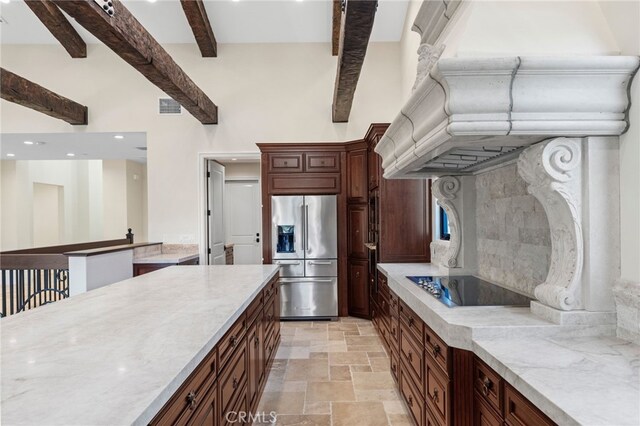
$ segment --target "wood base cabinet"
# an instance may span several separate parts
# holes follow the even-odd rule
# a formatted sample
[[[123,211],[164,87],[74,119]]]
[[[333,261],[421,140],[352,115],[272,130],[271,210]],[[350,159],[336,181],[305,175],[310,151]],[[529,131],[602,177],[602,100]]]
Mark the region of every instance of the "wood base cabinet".
[[[370,301],[373,324],[380,336],[389,356],[390,369],[406,407],[414,423],[419,426],[469,426],[473,425],[492,426],[550,426],[554,424],[549,418],[470,351],[449,347],[414,311],[389,288],[386,276],[379,272],[377,284],[378,291],[371,294]]]
[[[150,423],[152,425],[183,425],[214,426],[232,424],[243,424],[251,418],[250,413],[254,412],[260,400],[277,347],[280,341],[279,310],[274,306],[279,306],[280,300],[277,274],[249,305],[234,324]]]

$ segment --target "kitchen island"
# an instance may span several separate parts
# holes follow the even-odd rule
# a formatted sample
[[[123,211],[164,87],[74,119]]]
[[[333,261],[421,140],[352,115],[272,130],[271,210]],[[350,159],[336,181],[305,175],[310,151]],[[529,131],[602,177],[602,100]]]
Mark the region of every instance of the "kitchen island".
[[[148,424],[182,389],[183,383],[192,379],[203,360],[214,356],[217,371],[224,376],[224,365],[218,364],[218,360],[231,363],[238,357],[220,346],[232,331],[241,330],[231,338],[234,350],[241,338],[250,337],[250,317],[255,318],[262,313],[273,322],[277,319],[277,286],[278,267],[271,265],[241,266],[175,266],[120,282],[2,320],[1,351],[1,385],[2,423],[9,425],[63,425],[82,424],[103,425]],[[271,353],[276,351],[280,328],[272,325],[268,336],[272,336]],[[266,308],[268,299],[275,308]]]
[[[379,264],[379,286],[383,293],[380,313],[375,312],[373,320],[391,354],[391,370],[399,379],[400,391],[411,410],[415,423],[445,425],[462,423],[467,420],[477,424],[640,425],[640,346],[614,338],[615,328],[611,325],[557,325],[535,316],[528,307],[478,306],[450,308],[409,280],[406,276],[432,276],[441,274],[437,267],[429,264]],[[410,356],[416,350],[425,352],[423,357]]]

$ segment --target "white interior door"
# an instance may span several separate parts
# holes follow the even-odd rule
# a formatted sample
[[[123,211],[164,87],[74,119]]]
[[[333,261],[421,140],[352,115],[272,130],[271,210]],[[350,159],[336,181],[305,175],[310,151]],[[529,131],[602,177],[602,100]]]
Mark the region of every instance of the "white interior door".
[[[246,181],[227,181],[225,185],[225,224],[227,243],[234,243],[234,264],[262,264],[262,259],[261,255],[262,251],[261,246],[262,237],[261,230],[261,201],[260,186],[258,181]]]
[[[225,255],[224,250],[225,240],[224,217],[224,207],[225,196],[224,192],[225,172],[224,166],[214,161],[208,161],[208,178],[207,182],[208,186],[208,207],[208,246],[209,252],[208,259],[208,263],[214,265],[221,265],[225,264]]]

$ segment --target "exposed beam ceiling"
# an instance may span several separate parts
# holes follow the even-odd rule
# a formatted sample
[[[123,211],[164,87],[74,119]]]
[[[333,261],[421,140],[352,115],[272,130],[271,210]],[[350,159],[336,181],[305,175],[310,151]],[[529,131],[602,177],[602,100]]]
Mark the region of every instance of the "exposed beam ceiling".
[[[88,108],[80,104],[62,96],[26,79],[0,67],[0,78],[1,82],[0,91],[1,98],[65,121],[74,125],[86,125],[88,121]]]
[[[332,110],[333,122],[347,122],[349,117],[357,84],[366,53],[369,40],[373,26],[378,1],[368,0],[348,0],[342,24],[340,40],[340,47],[337,73],[335,83]]]
[[[182,7],[184,11],[197,43],[203,57],[217,57],[217,45],[215,37],[202,0],[181,0]]]
[[[113,16],[108,15],[94,0],[53,0],[57,5],[101,41],[158,87],[178,102],[201,122],[205,124],[217,124],[218,120],[217,107],[201,89],[194,83],[165,50],[136,19],[119,0],[110,0],[113,5]]]
[[[332,25],[332,55],[337,56],[339,52],[340,36],[342,17],[342,0],[333,0]]]
[[[61,44],[73,58],[86,58],[86,44],[84,41],[57,6],[49,0],[24,0],[27,5],[50,32]]]

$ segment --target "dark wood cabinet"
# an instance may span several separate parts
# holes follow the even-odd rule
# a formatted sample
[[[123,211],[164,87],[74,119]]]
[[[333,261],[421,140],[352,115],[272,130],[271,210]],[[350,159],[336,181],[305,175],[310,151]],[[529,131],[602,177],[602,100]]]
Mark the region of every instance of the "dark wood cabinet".
[[[280,300],[277,274],[249,305],[214,348],[205,358],[150,423],[152,426],[163,425],[185,425],[214,426],[232,424],[237,424],[236,412],[255,411],[266,383],[269,369],[272,363],[280,340],[279,311]],[[266,310],[272,312],[269,316],[265,315]],[[265,338],[267,330],[269,335]]]
[[[384,274],[380,272],[377,282],[378,291],[370,300],[373,323],[389,355],[390,369],[403,399],[415,424],[419,426],[550,426],[555,424],[543,413],[514,388],[470,351],[449,347],[439,335],[390,289]]]
[[[367,270],[368,266],[366,261],[358,260],[351,260],[348,267],[349,271],[349,311],[350,314],[356,316],[369,316],[369,298],[368,277]]]
[[[171,266],[178,265],[199,265],[199,258],[193,259],[178,263],[136,263],[134,258],[133,269],[133,276],[141,275],[161,269]]]
[[[340,172],[340,152],[313,152],[305,154],[305,172]]]
[[[347,176],[348,202],[353,203],[367,203],[368,195],[367,170],[367,148],[347,152]]]
[[[282,173],[303,172],[303,153],[289,152],[291,153],[276,153],[267,155],[267,162],[269,173]]]

